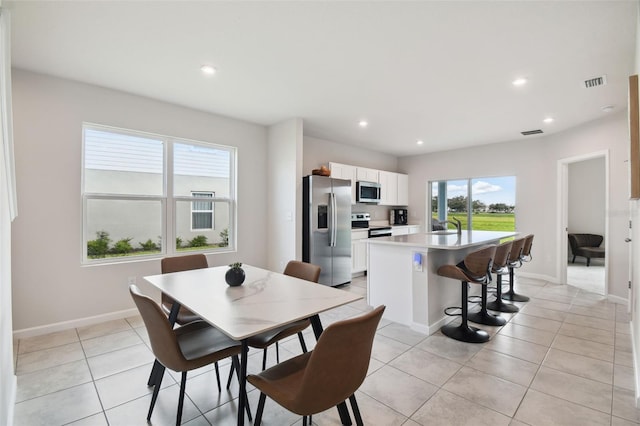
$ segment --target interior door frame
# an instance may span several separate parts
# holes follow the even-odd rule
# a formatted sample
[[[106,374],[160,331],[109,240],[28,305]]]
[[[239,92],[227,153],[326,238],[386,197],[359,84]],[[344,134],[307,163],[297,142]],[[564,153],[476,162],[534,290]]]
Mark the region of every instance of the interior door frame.
[[[605,253],[610,253],[609,248],[609,218],[607,213],[609,210],[609,183],[610,179],[609,162],[609,150],[603,150],[558,160],[557,165],[558,187],[557,196],[558,212],[557,247],[560,247],[559,254],[556,265],[556,274],[560,284],[567,284],[568,239],[567,237],[568,231],[568,183],[569,171],[568,169],[570,164],[602,157],[605,162],[605,240]],[[609,295],[609,263],[608,256],[605,256],[604,296]]]

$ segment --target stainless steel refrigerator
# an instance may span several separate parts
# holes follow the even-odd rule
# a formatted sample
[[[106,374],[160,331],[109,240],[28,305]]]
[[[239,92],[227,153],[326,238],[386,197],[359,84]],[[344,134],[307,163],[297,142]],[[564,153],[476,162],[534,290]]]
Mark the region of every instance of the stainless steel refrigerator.
[[[351,282],[351,181],[315,175],[303,177],[303,261],[315,264],[321,267],[319,283],[331,286],[335,286]]]

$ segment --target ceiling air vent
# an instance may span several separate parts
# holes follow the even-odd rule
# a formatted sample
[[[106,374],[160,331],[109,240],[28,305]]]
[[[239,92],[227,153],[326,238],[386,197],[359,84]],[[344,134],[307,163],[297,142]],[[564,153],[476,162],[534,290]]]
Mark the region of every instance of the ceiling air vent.
[[[539,134],[543,133],[543,131],[539,129],[535,129],[537,130],[533,130],[525,131],[521,132],[521,134],[527,136],[525,135],[530,135]]]
[[[602,75],[604,76],[597,77],[590,79],[584,81],[585,88],[591,88],[599,86],[606,85],[607,84],[607,80],[606,75]]]

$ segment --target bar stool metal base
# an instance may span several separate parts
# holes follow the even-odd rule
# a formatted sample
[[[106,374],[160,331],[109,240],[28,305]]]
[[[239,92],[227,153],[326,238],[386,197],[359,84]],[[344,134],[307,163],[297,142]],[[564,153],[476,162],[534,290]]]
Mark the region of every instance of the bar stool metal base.
[[[487,309],[494,311],[502,312],[507,313],[515,313],[519,312],[519,308],[515,305],[509,303],[505,303],[500,297],[494,301],[487,303]]]
[[[487,342],[490,338],[489,334],[485,331],[471,326],[447,324],[441,328],[442,333],[447,336],[456,340],[471,343],[482,343]]]
[[[481,310],[480,312],[468,314],[468,320],[475,323],[487,325],[492,326],[502,326],[506,324],[506,319],[500,316],[495,315],[491,314],[484,310]]]
[[[526,302],[530,300],[529,296],[522,295],[515,293],[514,288],[514,267],[509,266],[509,290],[501,295],[501,299],[506,300],[518,302]]]
[[[530,300],[531,299],[527,296],[521,295],[516,293],[512,290],[510,290],[502,294],[502,299],[505,300],[513,301],[518,302],[526,302]]]

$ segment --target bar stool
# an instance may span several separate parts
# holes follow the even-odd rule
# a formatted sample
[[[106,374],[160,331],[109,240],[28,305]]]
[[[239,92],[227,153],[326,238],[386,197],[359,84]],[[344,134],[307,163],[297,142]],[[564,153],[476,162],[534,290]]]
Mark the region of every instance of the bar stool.
[[[498,315],[495,315],[488,312],[489,305],[487,302],[487,291],[488,283],[482,284],[481,303],[481,308],[479,312],[469,314],[468,319],[473,322],[476,323],[493,326],[502,326],[506,324],[506,319]],[[512,245],[512,241],[509,241],[497,246],[491,270],[491,272],[498,274],[498,289],[501,285],[501,278],[500,271],[506,272],[506,264]],[[518,308],[512,305],[513,307],[517,310]]]
[[[508,265],[519,262],[521,252],[525,241],[523,237],[515,240],[504,243],[499,246],[496,251],[496,256],[493,265],[492,272],[496,274],[497,278],[496,285],[496,298],[494,301],[487,303],[487,308],[494,311],[509,313],[514,313],[519,311],[518,307],[509,303],[505,303],[502,299],[502,276],[509,273]]]
[[[508,265],[509,271],[509,291],[505,292],[501,297],[502,299],[507,300],[521,302],[525,302],[531,299],[527,296],[515,293],[514,288],[514,269],[521,267],[523,261],[529,262],[531,259],[531,249],[534,236],[532,233],[524,237],[524,242],[522,250],[519,255],[517,261]]]
[[[472,343],[482,343],[488,341],[490,337],[486,331],[468,325],[468,290],[467,288],[469,283],[485,285],[491,280],[491,268],[496,249],[496,245],[487,245],[467,255],[464,260],[456,265],[443,265],[438,269],[437,274],[441,276],[461,281],[461,317],[462,321],[460,325],[449,324],[445,325],[441,328],[442,333],[451,338],[461,341]]]

